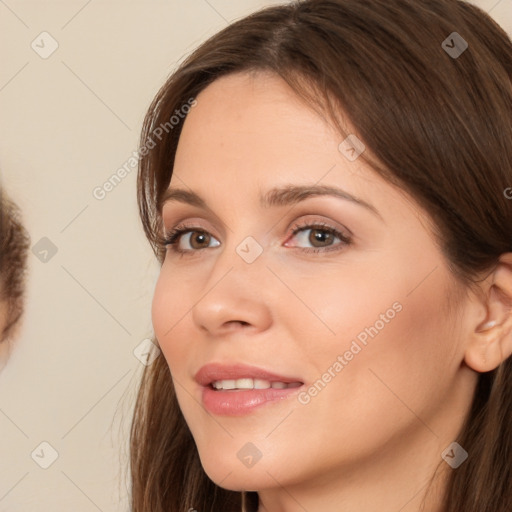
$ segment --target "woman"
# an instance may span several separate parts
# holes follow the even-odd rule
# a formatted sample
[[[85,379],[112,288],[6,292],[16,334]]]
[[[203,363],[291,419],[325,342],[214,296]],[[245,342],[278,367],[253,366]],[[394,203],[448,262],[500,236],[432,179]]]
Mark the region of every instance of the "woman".
[[[132,509],[137,512],[301,511],[506,512],[512,507],[512,204],[504,192],[512,183],[512,42],[482,10],[457,0],[308,0],[262,10],[229,26],[198,48],[168,80],[150,106],[142,132],[138,196],[144,230],[162,266],[151,309],[156,339],[163,355],[145,369],[131,431]]]
[[[6,196],[5,192],[0,189],[0,343],[2,356],[4,360],[10,342],[15,336],[16,330],[19,326],[24,307],[23,299],[25,288],[26,265],[29,243],[29,237],[22,223],[19,209],[13,201]]]

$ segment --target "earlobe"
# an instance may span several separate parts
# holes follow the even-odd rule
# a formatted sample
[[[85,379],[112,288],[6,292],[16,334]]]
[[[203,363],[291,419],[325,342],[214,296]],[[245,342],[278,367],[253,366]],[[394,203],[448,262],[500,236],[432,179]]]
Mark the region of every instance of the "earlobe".
[[[491,371],[496,368],[512,354],[512,253],[507,253],[501,256],[495,269],[486,281],[485,300],[484,304],[487,314],[484,321],[475,326],[466,349],[465,358],[465,363],[474,370],[481,373]]]
[[[466,351],[464,362],[471,368],[479,373],[483,373],[491,371],[498,367],[507,358],[507,354],[503,352],[502,345],[497,337],[498,336],[487,336],[486,338],[482,339],[480,343],[474,342],[469,345]]]

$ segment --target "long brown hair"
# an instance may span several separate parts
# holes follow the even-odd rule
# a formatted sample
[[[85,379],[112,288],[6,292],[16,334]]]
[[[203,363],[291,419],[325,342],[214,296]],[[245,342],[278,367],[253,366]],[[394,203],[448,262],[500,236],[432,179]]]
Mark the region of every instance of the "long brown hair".
[[[160,263],[166,254],[161,238],[161,199],[170,182],[177,145],[183,123],[169,125],[171,116],[217,78],[234,72],[269,71],[281,77],[316,110],[328,116],[345,136],[339,113],[347,118],[368,150],[362,155],[380,175],[410,194],[433,220],[436,239],[459,282],[472,287],[478,275],[494,268],[500,255],[512,251],[512,202],[505,197],[504,190],[512,186],[512,42],[505,32],[483,11],[460,0],[307,0],[264,9],[232,24],[201,45],[178,68],[159,91],[146,115],[141,138],[141,155],[138,182],[138,203],[145,232]],[[161,357],[145,369],[135,408],[131,436],[132,512],[179,512],[194,508],[201,512],[257,510],[257,493],[239,493],[222,489],[209,480],[201,466],[193,438],[180,411],[166,361]],[[512,357],[493,371],[480,374],[471,411],[456,441],[469,453],[469,459],[452,473],[443,500],[444,512],[509,512],[512,499]],[[166,131],[160,142],[155,137],[163,125]],[[158,143],[150,150],[146,150],[151,139]]]
[[[30,238],[22,222],[20,209],[7,195],[0,187],[0,302],[7,304],[4,329],[0,332],[0,343],[9,339],[19,323],[24,310],[25,283],[27,271],[27,258]]]

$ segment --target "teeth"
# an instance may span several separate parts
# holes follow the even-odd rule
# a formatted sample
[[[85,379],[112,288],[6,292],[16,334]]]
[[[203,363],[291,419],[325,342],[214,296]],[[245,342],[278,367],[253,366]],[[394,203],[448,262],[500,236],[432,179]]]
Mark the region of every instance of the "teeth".
[[[236,381],[234,380],[226,380],[222,381],[222,388],[228,390],[237,388],[236,387]]]
[[[254,383],[253,379],[248,378],[245,378],[241,379],[237,379],[235,383],[235,388],[240,389],[253,389],[254,387]]]
[[[235,380],[224,380],[214,381],[212,384],[215,390],[230,390],[239,389],[243,390],[254,389],[267,389],[271,388],[276,389],[282,389],[298,387],[302,384],[298,382],[286,383],[277,381],[273,382],[261,379],[243,378]]]
[[[271,387],[271,383],[268,381],[260,379],[254,379],[254,389],[267,389]]]

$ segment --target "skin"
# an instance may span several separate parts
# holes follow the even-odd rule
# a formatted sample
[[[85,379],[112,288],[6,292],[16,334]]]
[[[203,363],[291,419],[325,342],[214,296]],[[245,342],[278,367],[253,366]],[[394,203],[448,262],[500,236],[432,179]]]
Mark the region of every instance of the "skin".
[[[192,189],[206,201],[207,209],[175,201],[165,203],[162,214],[166,232],[182,221],[212,235],[198,240],[183,234],[178,247],[195,251],[181,256],[169,247],[155,291],[152,312],[155,333],[175,381],[179,404],[196,442],[203,467],[210,478],[224,489],[259,491],[261,512],[300,511],[417,512],[435,468],[441,464],[426,510],[440,511],[439,496],[450,469],[440,455],[454,440],[469,409],[479,372],[494,368],[512,351],[510,310],[505,299],[512,297],[511,255],[482,283],[483,294],[462,293],[431,233],[429,219],[415,201],[377,175],[360,157],[352,163],[337,149],[343,138],[323,119],[304,104],[280,78],[265,73],[231,75],[215,81],[197,97],[198,103],[187,117],[179,143],[170,188]],[[308,389],[349,349],[353,340],[397,302],[403,307],[307,405],[299,402],[296,395],[239,417],[213,416],[202,407],[200,389],[192,377],[206,362],[247,363],[281,374],[300,378]],[[373,205],[379,215],[355,203],[330,196],[311,197],[293,206],[261,207],[258,200],[259,193],[281,185],[335,185]],[[300,252],[316,243],[310,228],[292,237],[292,228],[297,221],[312,225],[321,221],[353,236],[348,246],[336,238],[323,243],[323,252]],[[258,241],[264,252],[252,263],[246,263],[235,250],[248,235]],[[249,441],[263,454],[255,465],[247,469],[236,454]],[[481,325],[495,319],[499,325],[480,333]],[[341,249],[324,252],[331,245]]]

